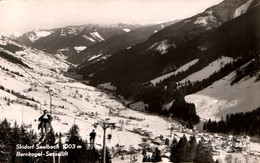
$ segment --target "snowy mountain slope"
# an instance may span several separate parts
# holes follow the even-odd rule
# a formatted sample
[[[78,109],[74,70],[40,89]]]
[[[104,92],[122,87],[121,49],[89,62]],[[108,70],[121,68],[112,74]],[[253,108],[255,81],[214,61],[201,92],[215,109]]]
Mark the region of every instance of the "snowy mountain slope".
[[[97,32],[91,32],[90,35],[95,39],[99,41],[99,42],[104,41],[104,38]]]
[[[18,32],[1,32],[0,30],[0,35],[8,37],[13,39],[17,39],[17,38],[22,36],[22,34]]]
[[[250,0],[248,1],[244,4],[243,4],[235,10],[234,17],[234,18],[240,16],[240,15],[245,13],[251,4],[252,4],[253,0]]]
[[[198,114],[203,118],[209,119],[210,118],[215,119],[220,119],[222,115],[224,118],[226,114],[240,112],[250,111],[260,106],[260,101],[257,99],[260,95],[260,83],[257,79],[260,72],[258,71],[257,75],[252,77],[248,77],[244,78],[236,84],[232,85],[231,84],[234,79],[236,75],[236,72],[232,72],[227,76],[215,82],[210,86],[200,91],[190,95],[186,96],[186,100],[195,104],[197,109]],[[244,66],[250,63],[250,62],[244,65]]]
[[[125,32],[121,34],[113,36],[103,41],[99,42],[97,42],[78,54],[72,56],[68,58],[68,61],[72,62],[72,63],[84,65],[92,63],[97,61],[98,59],[103,60],[102,57],[107,56],[113,54],[118,51],[122,50],[137,44],[146,40],[156,31],[161,30],[161,24],[156,24],[158,25],[153,25],[141,27],[137,29],[133,29],[129,31],[124,29],[123,29]],[[102,56],[101,56],[95,60],[89,61],[90,60],[88,59],[97,54],[102,54]],[[164,26],[168,26],[178,21],[174,21],[172,22],[168,22],[164,23],[163,22]],[[86,37],[87,39],[91,39],[87,36]]]
[[[3,50],[1,51],[5,51],[10,54],[21,59],[26,63],[28,64],[35,63],[32,68],[35,69],[44,67],[45,68],[52,69],[59,72],[62,71],[67,71],[68,67],[68,63],[65,61],[60,61],[56,58],[50,54],[42,52],[42,51],[23,45],[15,41],[3,36],[0,36],[1,38],[1,42],[7,44],[4,46],[0,47]],[[6,50],[11,45],[18,48],[19,49],[14,50],[10,49],[11,50]]]
[[[25,46],[5,37],[1,37],[1,47],[0,52],[6,55],[11,55],[19,59],[32,68],[27,68],[0,57],[0,87],[0,120],[6,118],[13,123],[15,120],[20,125],[23,123],[28,129],[32,129],[39,133],[37,120],[44,109],[50,110],[50,106],[49,102],[50,96],[47,87],[51,90],[52,107],[52,115],[55,119],[51,122],[55,132],[67,133],[72,124],[77,124],[80,129],[80,135],[85,139],[89,140],[89,134],[93,128],[93,124],[101,119],[110,118],[110,121],[116,123],[116,130],[106,130],[113,135],[111,142],[107,142],[108,147],[114,147],[118,144],[123,145],[123,149],[129,151],[130,145],[137,149],[142,149],[139,144],[143,143],[142,138],[152,138],[149,145],[152,149],[157,146],[162,150],[167,148],[162,144],[166,138],[172,140],[170,133],[170,127],[173,125],[176,129],[174,132],[175,138],[179,139],[185,131],[186,137],[194,134],[176,121],[158,116],[132,110],[126,107],[112,95],[105,93],[100,90],[90,86],[85,85],[63,75],[63,73],[69,66],[66,62],[59,60],[49,54]],[[96,130],[97,135],[96,140],[96,147],[101,148],[103,132],[100,126]],[[19,47],[18,51],[8,51],[9,44]],[[204,133],[200,133],[196,135],[198,141]],[[152,143],[152,139],[162,143],[161,145]],[[260,149],[258,144],[254,145],[255,149]],[[157,137],[161,135],[164,137],[163,140]],[[170,155],[167,151],[162,154]],[[140,162],[143,157],[138,157]],[[109,113],[111,108],[112,113]],[[165,162],[168,159],[164,158]],[[227,154],[223,151],[225,156]],[[250,157],[252,160],[254,157]]]
[[[249,0],[237,0],[234,2],[229,0],[225,0],[219,4],[209,8],[205,11],[192,17],[186,19],[164,28],[161,30],[155,33],[146,41],[131,47],[132,48],[119,51],[106,60],[101,60],[92,64],[86,63],[81,64],[79,68],[79,73],[85,77],[83,78],[99,84],[109,82],[122,83],[126,81],[131,82],[139,82],[141,83],[149,81],[157,77],[171,72],[178,68],[182,65],[195,59],[200,59],[201,62],[208,62],[207,64],[222,56],[228,56],[234,58],[238,57],[242,52],[241,48],[248,49],[250,40],[244,37],[251,37],[252,39],[257,36],[253,36],[257,29],[253,28],[256,24],[254,19],[258,16],[256,12],[256,8],[250,10],[251,14],[243,14],[235,19],[229,13],[233,14],[237,8]],[[243,47],[242,36],[246,41]],[[243,26],[247,21],[248,27]],[[218,49],[221,49],[221,53],[217,53]],[[94,71],[95,75],[89,77]],[[239,49],[237,53],[233,49]],[[164,46],[159,46],[160,42]],[[240,25],[244,28],[239,29]],[[163,43],[167,42],[167,46]],[[89,48],[84,51],[90,50]],[[235,46],[239,44],[240,46]]]
[[[53,31],[48,31],[40,30],[36,30],[32,32],[29,36],[30,41],[33,42],[34,42],[39,39],[43,37],[47,37],[49,35],[53,33]]]

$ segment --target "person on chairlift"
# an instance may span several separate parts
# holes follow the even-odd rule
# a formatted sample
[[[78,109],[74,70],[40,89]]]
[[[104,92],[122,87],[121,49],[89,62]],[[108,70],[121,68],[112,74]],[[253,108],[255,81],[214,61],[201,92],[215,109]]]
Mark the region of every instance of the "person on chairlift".
[[[51,122],[52,118],[51,115],[49,115],[47,110],[44,110],[43,113],[43,115],[38,118],[40,119],[38,119],[40,122],[38,126],[38,129],[41,129],[41,133],[43,134],[47,133],[49,129],[51,126]]]

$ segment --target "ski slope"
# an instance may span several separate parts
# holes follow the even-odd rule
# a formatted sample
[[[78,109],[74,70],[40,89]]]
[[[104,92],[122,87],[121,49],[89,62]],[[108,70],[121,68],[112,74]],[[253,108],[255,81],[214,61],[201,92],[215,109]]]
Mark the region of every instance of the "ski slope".
[[[55,132],[67,133],[72,124],[77,124],[80,129],[80,135],[85,139],[89,140],[89,134],[93,128],[93,124],[97,122],[101,119],[110,118],[110,122],[115,122],[117,127],[116,130],[108,131],[113,133],[113,139],[108,144],[109,148],[119,143],[127,148],[131,145],[135,148],[141,148],[138,144],[142,143],[143,136],[132,132],[133,128],[141,128],[150,132],[153,137],[160,135],[169,136],[169,127],[171,123],[182,126],[175,121],[169,120],[162,117],[146,114],[126,108],[117,98],[96,88],[85,85],[74,80],[64,76],[63,73],[68,67],[67,63],[56,59],[52,56],[31,48],[23,47],[23,49],[15,53],[10,52],[8,53],[19,58],[25,63],[29,65],[32,69],[30,69],[11,63],[0,57],[0,65],[9,71],[18,72],[23,75],[22,77],[1,69],[0,73],[1,77],[0,81],[0,85],[4,87],[5,91],[0,89],[0,101],[1,106],[0,115],[0,120],[6,118],[12,122],[16,121],[20,125],[23,123],[32,127],[29,128],[39,133],[37,128],[38,124],[37,120],[44,109],[50,110],[50,96],[47,87],[51,90],[52,108],[52,115],[54,119],[52,123]],[[17,92],[28,98],[34,98],[35,101],[19,98],[6,90],[10,90]],[[97,129],[97,137],[96,144],[102,144],[102,130],[99,126]],[[121,110],[119,116],[109,115],[109,108],[116,110]],[[6,39],[7,43],[11,40]],[[10,99],[9,103],[6,99]]]
[[[90,61],[95,59],[101,56],[102,56],[101,52],[100,54],[94,55],[87,60]]]
[[[83,35],[81,36],[87,39],[92,42],[97,42],[92,38],[87,36],[87,35]]]
[[[203,68],[203,69],[192,74],[187,77],[179,82],[179,84],[184,84],[186,80],[187,81],[193,82],[198,81],[202,81],[202,80],[207,78],[215,72],[219,71],[219,70],[227,64],[233,61],[234,61],[234,59],[230,57],[226,57],[222,56],[222,57],[212,62],[207,66]]]
[[[183,71],[189,70],[188,69],[189,67],[197,63],[199,59],[195,59],[191,61],[178,68],[176,71],[165,74],[150,81],[153,85],[155,85],[170,77],[179,73]]]
[[[211,118],[212,119],[219,119],[227,114],[232,113],[249,111],[253,110],[260,106],[260,102],[258,98],[256,98],[260,96],[260,81],[256,82],[256,77],[246,78],[235,84],[231,86],[232,77],[236,76],[234,71],[227,76],[218,81],[215,82],[210,86],[200,91],[185,97],[186,101],[194,103],[196,106],[197,112],[200,117],[207,119]]]

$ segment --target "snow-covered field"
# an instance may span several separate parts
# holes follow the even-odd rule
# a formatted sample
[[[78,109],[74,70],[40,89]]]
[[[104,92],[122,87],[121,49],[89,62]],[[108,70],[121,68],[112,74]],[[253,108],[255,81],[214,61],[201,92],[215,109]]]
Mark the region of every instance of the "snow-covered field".
[[[85,46],[75,46],[74,48],[77,52],[78,53],[81,51],[85,50],[87,47]]]
[[[131,30],[126,28],[122,30],[126,31],[124,32],[130,32]]]

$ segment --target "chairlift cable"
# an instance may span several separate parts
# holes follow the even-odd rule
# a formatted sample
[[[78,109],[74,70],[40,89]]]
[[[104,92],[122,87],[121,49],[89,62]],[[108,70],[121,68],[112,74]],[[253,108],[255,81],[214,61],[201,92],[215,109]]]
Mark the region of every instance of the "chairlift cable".
[[[47,88],[49,87],[45,85],[41,82],[35,77],[22,67],[23,66],[17,65],[23,70],[30,76],[43,86],[43,87],[48,89],[48,93],[49,93],[51,99],[51,97],[50,90],[55,93],[54,91],[49,88]],[[66,100],[67,103],[73,106],[77,109],[81,111],[83,111],[81,109],[76,106],[72,104],[67,101]],[[62,99],[62,97],[58,94],[56,92],[56,95]],[[51,105],[50,108],[50,112],[52,115],[51,109]]]
[[[19,67],[23,70],[30,76],[34,79],[45,88],[47,88],[49,93],[49,94],[51,98],[50,90],[52,90],[48,88],[49,87],[45,85],[41,82],[35,77],[31,74],[25,69],[19,65],[17,66]],[[75,119],[76,119],[85,123],[93,125],[92,124],[92,123],[85,121],[82,120],[74,117],[67,114],[65,114],[65,115],[69,117],[74,118],[74,125],[75,123]],[[82,111],[81,109],[76,106],[72,104],[67,101],[65,102],[73,106],[77,109],[81,111]],[[62,99],[62,98],[57,92],[56,95]],[[95,118],[97,118],[103,121],[104,120],[98,117]],[[60,112],[56,110],[55,112],[60,113],[62,112]],[[99,128],[98,129],[100,133],[102,133]],[[71,88],[74,88],[70,86],[68,86]],[[51,91],[55,93],[53,90]],[[50,107],[51,109],[51,106]],[[51,113],[52,115],[52,112]],[[62,113],[63,114],[65,113]],[[119,137],[118,138],[119,140]]]
[[[26,70],[21,66],[19,64],[18,67],[19,67],[23,70],[30,76],[43,86],[43,87],[48,89],[48,92],[50,96],[50,112],[52,116],[52,112],[51,107],[52,107],[51,100],[52,102],[51,97],[51,89],[47,86],[45,85],[41,82],[35,77],[32,75]]]

